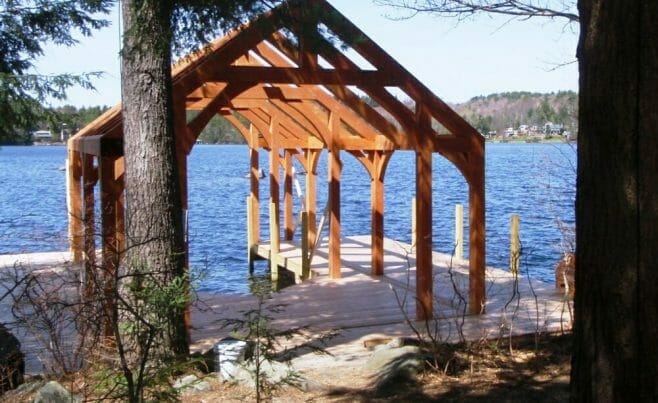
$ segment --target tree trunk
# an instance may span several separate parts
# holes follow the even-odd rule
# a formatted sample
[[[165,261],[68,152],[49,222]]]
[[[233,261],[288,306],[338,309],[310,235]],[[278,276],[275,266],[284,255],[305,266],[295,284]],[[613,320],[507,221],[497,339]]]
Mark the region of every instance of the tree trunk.
[[[580,66],[580,102],[576,215],[577,231],[575,321],[571,387],[571,401],[655,401],[658,397],[658,264],[658,26],[658,2],[643,0],[610,1],[600,0],[580,0],[581,33],[578,54]]]
[[[143,270],[154,274],[154,280],[165,287],[173,278],[185,275],[185,253],[182,217],[182,204],[175,147],[171,77],[171,2],[159,0],[125,0],[123,4],[124,30],[124,44],[122,56],[122,101],[125,165],[126,215],[126,234],[127,248],[125,269],[129,276]],[[167,312],[167,329],[157,337],[154,344],[168,349],[178,357],[188,354],[188,348],[183,309]]]

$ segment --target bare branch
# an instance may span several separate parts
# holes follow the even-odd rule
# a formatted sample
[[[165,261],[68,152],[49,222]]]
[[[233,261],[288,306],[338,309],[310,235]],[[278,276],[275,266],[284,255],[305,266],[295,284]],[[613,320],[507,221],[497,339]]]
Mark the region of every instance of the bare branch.
[[[473,15],[483,13],[505,15],[524,20],[537,17],[554,19],[563,18],[571,22],[579,22],[579,17],[574,0],[565,0],[557,1],[545,0],[541,1],[533,0],[374,0],[376,4],[390,7],[410,13],[402,18],[410,18],[420,13],[429,13],[445,17],[463,19]]]

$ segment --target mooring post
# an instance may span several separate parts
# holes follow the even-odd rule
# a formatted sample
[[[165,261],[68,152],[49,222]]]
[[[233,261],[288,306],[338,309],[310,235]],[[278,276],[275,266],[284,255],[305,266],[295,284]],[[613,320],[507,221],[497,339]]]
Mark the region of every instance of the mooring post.
[[[514,274],[518,274],[520,257],[521,250],[520,249],[520,220],[518,214],[512,214],[510,222],[510,271]]]
[[[249,270],[249,274],[253,274],[254,268],[254,261],[253,250],[255,247],[253,228],[253,224],[254,216],[253,211],[253,196],[249,195],[246,199],[247,215],[247,258]]]
[[[417,221],[416,204],[416,197],[412,198],[411,209],[411,247],[413,250],[416,246],[417,241],[416,232]]]
[[[273,282],[277,281],[279,272],[278,265],[280,238],[278,220],[278,212],[276,203],[270,201],[270,262],[271,278]]]
[[[463,204],[456,204],[455,207],[455,258],[461,260],[463,259],[464,255],[463,238],[464,240],[463,227]]]
[[[309,216],[307,211],[303,211],[301,214],[301,238],[302,260],[302,271],[300,279],[303,280],[310,278],[310,257],[308,233],[309,233]]]

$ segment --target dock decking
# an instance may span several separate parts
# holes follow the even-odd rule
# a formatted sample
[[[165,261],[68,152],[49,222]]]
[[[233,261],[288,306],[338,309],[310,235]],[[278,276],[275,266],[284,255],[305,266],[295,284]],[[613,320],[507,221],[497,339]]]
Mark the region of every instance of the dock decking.
[[[271,303],[286,305],[281,312],[274,314],[273,327],[280,330],[306,326],[309,337],[334,330],[339,334],[326,347],[333,356],[301,355],[293,363],[301,368],[351,365],[352,361],[367,356],[368,352],[363,346],[363,338],[385,336],[413,336],[413,332],[406,322],[405,315],[422,330],[426,329],[423,322],[415,322],[415,254],[409,245],[385,238],[384,277],[370,276],[370,236],[345,237],[341,246],[342,276],[339,280],[328,278],[327,243],[323,242],[317,250],[312,263],[312,279],[271,294]],[[519,277],[517,284],[511,272],[487,267],[487,293],[486,314],[476,316],[464,316],[464,307],[456,293],[456,288],[467,301],[468,273],[468,261],[452,261],[449,255],[433,252],[434,291],[436,323],[432,322],[428,329],[440,331],[443,340],[458,340],[460,328],[465,338],[475,340],[513,333],[517,334],[570,329],[572,319],[563,295],[551,284]],[[241,312],[253,308],[256,301],[254,295],[228,295],[200,293],[192,309],[192,351],[207,351],[220,338],[228,335],[230,329],[223,326],[227,319],[241,318]],[[36,270],[52,271],[77,270],[65,253],[42,253],[7,256],[0,256],[0,270],[8,270],[16,264]],[[38,358],[45,350],[38,340],[21,331],[20,338],[27,356],[28,372],[41,372],[41,364]],[[291,243],[281,243],[282,262],[294,269],[301,259],[300,247]],[[1,320],[10,322],[9,301],[1,303]],[[258,252],[266,256],[269,252],[267,246],[261,245]]]
[[[341,245],[342,275],[341,279],[330,279],[328,275],[328,256],[326,239],[319,247],[312,262],[312,279],[272,294],[271,304],[284,304],[286,309],[275,315],[274,327],[280,329],[306,326],[315,333],[337,329],[342,333],[351,334],[350,338],[371,333],[382,334],[410,334],[411,330],[405,321],[409,319],[422,326],[422,322],[415,322],[415,254],[410,245],[385,238],[384,277],[370,276],[370,236],[353,236],[343,238]],[[456,325],[463,320],[464,337],[471,338],[494,336],[511,331],[515,333],[568,329],[571,325],[571,318],[563,295],[551,284],[525,278],[516,279],[508,271],[487,267],[487,301],[484,316],[466,316],[464,303],[468,300],[468,260],[454,261],[449,255],[433,252],[434,314],[448,336],[456,336]],[[252,308],[255,301],[253,296],[235,296],[203,294],[199,296],[205,310],[193,310],[192,323],[193,349],[206,350],[220,337],[227,334],[228,330],[221,327],[226,319],[240,317],[240,312]],[[283,241],[280,248],[281,264],[295,270],[301,266],[301,250],[298,245]],[[257,253],[264,258],[269,258],[269,245],[260,244]]]

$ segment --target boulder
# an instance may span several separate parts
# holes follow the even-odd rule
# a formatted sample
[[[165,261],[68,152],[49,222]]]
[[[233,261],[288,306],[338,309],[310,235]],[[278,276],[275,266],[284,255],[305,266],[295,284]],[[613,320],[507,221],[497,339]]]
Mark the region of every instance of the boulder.
[[[34,403],[66,403],[79,402],[79,399],[71,395],[71,393],[62,386],[62,385],[55,381],[51,381],[38,390],[37,394],[34,400]]]
[[[375,386],[378,394],[385,395],[402,383],[413,382],[416,380],[416,376],[425,368],[426,356],[418,346],[406,346],[396,347],[399,343],[393,342],[376,349],[366,364],[366,369],[370,370],[374,374],[375,380]]]
[[[0,324],[0,394],[8,390],[14,389],[23,383],[23,378],[25,370],[24,356],[22,352],[20,343],[16,337],[2,324]]]
[[[207,382],[200,379],[195,375],[186,375],[176,380],[173,386],[175,389],[180,390],[184,393],[187,392],[197,392],[206,391],[210,389],[210,384]]]
[[[294,385],[300,385],[303,379],[291,366],[285,363],[274,361],[265,361],[261,363],[259,370],[263,379],[272,384],[276,385],[284,383]],[[238,367],[233,377],[233,380],[246,386],[255,387],[256,377],[256,367],[254,361],[248,361]]]

